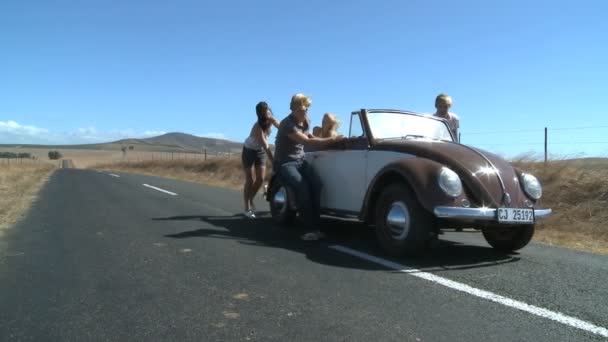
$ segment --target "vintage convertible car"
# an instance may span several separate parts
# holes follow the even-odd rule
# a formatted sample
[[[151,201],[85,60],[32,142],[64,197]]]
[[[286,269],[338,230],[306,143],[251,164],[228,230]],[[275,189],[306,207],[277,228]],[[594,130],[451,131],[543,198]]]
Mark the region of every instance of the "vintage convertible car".
[[[363,109],[352,113],[346,147],[306,153],[306,157],[323,181],[321,200],[322,213],[329,216],[345,218],[355,218],[374,226],[378,241],[385,251],[391,255],[418,254],[445,228],[473,228],[481,230],[487,242],[497,250],[508,252],[520,249],[527,245],[533,236],[535,222],[550,215],[552,210],[540,207],[542,188],[536,177],[514,167],[497,155],[458,143],[444,120],[428,115],[396,110]],[[282,184],[277,177],[272,177],[266,194],[272,217],[281,224],[292,224],[297,212],[294,193]]]

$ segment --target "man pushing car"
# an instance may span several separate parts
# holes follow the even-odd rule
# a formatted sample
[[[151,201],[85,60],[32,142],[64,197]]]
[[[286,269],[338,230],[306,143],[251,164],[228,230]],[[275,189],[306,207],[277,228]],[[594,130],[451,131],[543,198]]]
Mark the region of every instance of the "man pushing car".
[[[323,233],[319,230],[320,220],[320,199],[322,182],[310,164],[305,159],[304,145],[317,149],[329,148],[333,143],[344,140],[342,136],[323,138],[308,135],[309,123],[307,112],[312,103],[311,99],[303,94],[295,94],[291,100],[290,107],[291,113],[281,121],[276,137],[275,146],[275,155],[273,169],[282,183],[293,190],[298,208],[306,225],[310,232],[301,237],[305,240],[317,240],[323,237]]]

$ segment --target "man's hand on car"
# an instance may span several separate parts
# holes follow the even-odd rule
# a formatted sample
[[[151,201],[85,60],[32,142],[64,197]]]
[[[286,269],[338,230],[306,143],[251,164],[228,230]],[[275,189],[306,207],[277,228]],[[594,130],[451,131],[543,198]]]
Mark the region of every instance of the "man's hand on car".
[[[331,146],[336,149],[347,149],[351,147],[352,146],[352,142],[343,135],[340,135],[333,137]]]

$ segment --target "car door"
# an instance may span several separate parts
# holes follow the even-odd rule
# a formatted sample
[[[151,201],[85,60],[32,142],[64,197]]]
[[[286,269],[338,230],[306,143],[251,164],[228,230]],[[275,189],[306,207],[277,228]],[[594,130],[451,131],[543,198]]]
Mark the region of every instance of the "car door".
[[[321,207],[330,210],[347,215],[350,214],[357,215],[361,209],[365,193],[366,175],[368,146],[367,139],[364,135],[360,119],[358,114],[353,113],[349,133],[349,138],[354,142],[350,148],[346,150],[326,150],[313,152],[306,156],[322,180],[323,186],[321,194]]]
[[[363,190],[366,175],[365,168],[366,155],[367,151],[363,150],[358,151],[350,150],[329,150],[327,151],[316,151],[312,157],[312,165],[321,178],[323,185],[321,193],[321,206],[326,209],[337,211],[341,211],[345,214],[358,214],[362,204],[363,195]]]

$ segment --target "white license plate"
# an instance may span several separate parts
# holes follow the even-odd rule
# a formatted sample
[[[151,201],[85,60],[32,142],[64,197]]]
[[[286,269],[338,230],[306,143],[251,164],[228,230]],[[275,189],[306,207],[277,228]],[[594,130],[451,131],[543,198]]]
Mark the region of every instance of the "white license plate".
[[[534,209],[506,208],[497,208],[497,213],[498,223],[534,223]]]

